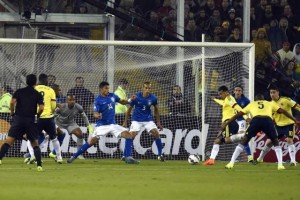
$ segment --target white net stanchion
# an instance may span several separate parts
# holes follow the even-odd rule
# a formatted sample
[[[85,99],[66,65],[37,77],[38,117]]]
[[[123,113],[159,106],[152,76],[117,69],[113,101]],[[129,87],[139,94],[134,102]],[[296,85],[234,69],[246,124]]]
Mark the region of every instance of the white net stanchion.
[[[0,67],[1,85],[8,85],[14,90],[25,86],[25,76],[31,73],[53,75],[56,79],[55,84],[59,85],[64,95],[75,93],[77,102],[83,106],[91,122],[95,123],[92,113],[92,105],[99,92],[98,86],[101,81],[109,81],[112,93],[116,90],[119,80],[124,79],[128,80],[127,96],[140,92],[145,81],[152,82],[152,91],[158,98],[158,105],[164,130],[160,132],[164,148],[163,151],[168,159],[187,159],[189,154],[202,154],[210,150],[212,142],[220,125],[221,119],[220,106],[210,101],[210,96],[216,95],[218,86],[225,85],[231,89],[235,84],[244,85],[246,97],[250,95],[254,83],[249,85],[251,78],[250,61],[252,44],[196,43],[140,42],[65,40],[23,40],[0,39]],[[87,158],[118,158],[122,156],[125,141],[110,136],[101,139],[97,145],[91,148],[83,155]],[[149,159],[156,158],[157,151],[153,136],[142,130],[134,140],[134,157]],[[63,156],[66,157],[76,151],[76,137],[67,135],[62,146]],[[171,109],[170,104],[172,100],[172,93],[175,85],[180,85],[184,101],[175,102],[176,105],[182,103],[178,112]],[[24,141],[15,144],[8,156],[22,156],[27,150]],[[80,81],[88,91],[76,93],[76,79],[84,80],[84,82]],[[202,94],[204,96],[205,118],[201,118],[202,108]],[[48,144],[42,150],[45,156],[53,147]],[[77,122],[82,128],[83,132],[86,132],[86,128],[79,116]],[[220,149],[220,159],[226,159],[226,150]],[[117,123],[122,124],[124,115],[116,115]],[[0,143],[5,137],[5,129],[0,134]],[[202,85],[201,74],[205,72],[204,88]],[[208,127],[208,131],[202,131],[203,124]],[[204,59],[205,71],[202,70],[202,59]],[[7,120],[4,113],[1,120]],[[202,47],[206,49],[203,57]],[[85,140],[89,137],[85,133]]]

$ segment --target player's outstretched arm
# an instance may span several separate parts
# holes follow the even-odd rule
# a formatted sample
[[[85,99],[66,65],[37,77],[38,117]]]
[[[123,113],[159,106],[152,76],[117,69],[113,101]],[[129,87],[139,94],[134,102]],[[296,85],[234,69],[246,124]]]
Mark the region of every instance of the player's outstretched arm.
[[[238,113],[228,120],[222,123],[221,128],[221,130],[224,130],[228,124],[229,124],[233,121],[244,115],[246,113],[240,112],[238,112]]]
[[[289,118],[292,119],[296,124],[297,120],[294,118],[296,117],[294,117],[289,113],[285,110],[281,108],[280,108],[276,111],[279,113],[281,113],[285,115]]]
[[[161,124],[159,111],[158,106],[158,105],[154,105],[154,112],[157,124],[157,125],[160,131],[161,129],[162,131],[163,127]]]
[[[130,103],[137,98],[136,97],[134,94],[132,97],[127,100],[124,99],[120,99],[118,103],[123,104],[121,105],[125,105]]]
[[[128,109],[125,114],[125,118],[123,122],[122,126],[126,128],[127,126],[128,120],[130,116],[131,112],[133,108],[132,106],[129,106]]]
[[[102,118],[102,114],[98,112],[94,112],[93,115],[96,119],[101,119]]]
[[[12,98],[11,102],[10,103],[10,115],[13,116],[15,111],[15,107],[17,102],[16,98]]]

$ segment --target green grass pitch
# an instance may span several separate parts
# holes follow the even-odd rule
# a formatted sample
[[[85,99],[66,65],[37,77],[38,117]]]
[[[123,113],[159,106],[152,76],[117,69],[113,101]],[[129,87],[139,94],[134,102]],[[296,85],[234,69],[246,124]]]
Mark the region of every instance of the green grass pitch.
[[[234,169],[228,170],[224,168],[226,162],[219,162],[214,166],[191,165],[186,161],[171,161],[161,162],[154,160],[141,160],[140,165],[131,165],[125,164],[119,160],[97,159],[76,160],[71,164],[65,164],[60,165],[49,159],[43,159],[45,172],[36,172],[36,166],[24,164],[22,158],[4,158],[0,167],[0,200],[12,200],[16,199],[21,200],[62,200],[66,199],[99,200],[154,200],[169,199],[171,200],[202,199],[255,200],[261,199],[268,200],[293,200],[300,199],[300,167],[291,167],[286,163],[286,171],[277,171],[276,163],[264,163],[257,165],[253,165],[246,163],[237,163]]]

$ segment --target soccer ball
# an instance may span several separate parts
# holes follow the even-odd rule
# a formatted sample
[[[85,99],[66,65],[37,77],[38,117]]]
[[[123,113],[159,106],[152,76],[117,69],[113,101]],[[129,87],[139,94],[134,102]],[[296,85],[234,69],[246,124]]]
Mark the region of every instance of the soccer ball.
[[[199,163],[200,159],[201,158],[197,155],[191,155],[188,157],[188,161],[190,165],[191,164],[194,165]]]

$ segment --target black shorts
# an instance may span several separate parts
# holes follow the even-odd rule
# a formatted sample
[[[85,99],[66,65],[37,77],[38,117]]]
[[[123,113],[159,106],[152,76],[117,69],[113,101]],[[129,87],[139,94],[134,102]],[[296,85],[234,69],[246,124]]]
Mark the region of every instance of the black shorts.
[[[247,135],[249,140],[253,137],[255,137],[257,133],[263,131],[269,139],[273,140],[277,139],[277,132],[275,128],[274,124],[271,118],[269,117],[254,117],[251,121],[249,126],[246,131],[246,135]]]
[[[28,140],[31,141],[37,140],[39,136],[38,128],[36,123],[34,123],[34,118],[31,118],[19,116],[15,115],[17,116],[14,116],[10,129],[9,128],[8,136],[12,137],[19,140],[22,139],[24,134],[26,134]]]
[[[278,139],[280,139],[285,136],[285,137],[294,138],[295,132],[295,125],[293,124],[289,124],[291,125],[281,126],[277,126],[277,125],[275,126],[278,134]]]
[[[222,133],[222,136],[225,138],[230,137],[230,136],[238,133],[239,127],[238,123],[236,121],[232,121],[231,123],[227,125],[225,129]]]
[[[45,131],[49,136],[49,137],[51,140],[55,138],[56,136],[56,129],[55,125],[54,118],[40,118],[38,121],[38,128],[39,134],[42,134],[42,131]]]

